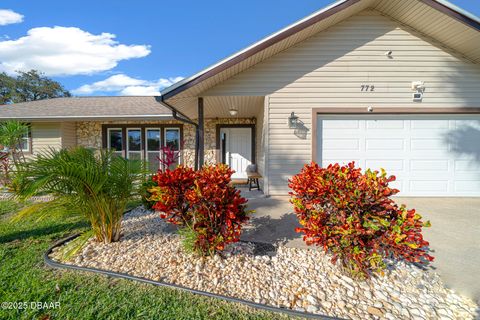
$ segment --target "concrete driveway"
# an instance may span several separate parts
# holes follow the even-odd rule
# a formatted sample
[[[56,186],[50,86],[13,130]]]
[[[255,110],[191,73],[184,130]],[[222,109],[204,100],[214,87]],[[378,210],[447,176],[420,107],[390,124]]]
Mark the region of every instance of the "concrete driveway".
[[[424,234],[425,239],[430,242],[430,246],[435,260],[431,267],[440,274],[447,286],[480,302],[480,198],[397,198],[397,202],[406,204],[408,208],[415,208],[425,219],[431,221],[433,227],[425,229]],[[241,239],[245,240],[274,243],[283,242],[288,246],[306,248],[299,233],[295,233],[295,228],[299,226],[296,217],[292,212],[292,206],[288,201],[289,197],[271,197],[269,198],[254,198],[249,200],[249,208],[257,211],[253,215],[250,226],[246,229]]]

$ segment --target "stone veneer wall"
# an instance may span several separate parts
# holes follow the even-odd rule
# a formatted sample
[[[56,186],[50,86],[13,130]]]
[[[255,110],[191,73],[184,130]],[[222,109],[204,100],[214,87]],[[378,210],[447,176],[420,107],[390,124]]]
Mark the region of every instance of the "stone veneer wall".
[[[195,127],[175,120],[167,121],[89,121],[77,122],[76,129],[77,145],[82,146],[95,148],[99,149],[102,148],[102,124],[155,124],[159,125],[178,124],[183,124],[183,152],[182,156],[184,163],[188,166],[194,166],[195,134]],[[216,141],[216,124],[255,124],[255,118],[222,118],[220,119],[205,119],[205,164],[214,164],[217,158]]]

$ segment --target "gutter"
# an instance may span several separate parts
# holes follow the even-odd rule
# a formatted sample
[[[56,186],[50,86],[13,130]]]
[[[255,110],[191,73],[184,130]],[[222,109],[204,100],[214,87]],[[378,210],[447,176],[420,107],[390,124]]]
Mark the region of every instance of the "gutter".
[[[155,100],[172,111],[173,118],[181,122],[189,124],[195,126],[195,147],[194,156],[195,162],[194,166],[195,170],[198,170],[199,158],[199,125],[187,116],[165,101],[163,95],[159,96],[155,96]]]

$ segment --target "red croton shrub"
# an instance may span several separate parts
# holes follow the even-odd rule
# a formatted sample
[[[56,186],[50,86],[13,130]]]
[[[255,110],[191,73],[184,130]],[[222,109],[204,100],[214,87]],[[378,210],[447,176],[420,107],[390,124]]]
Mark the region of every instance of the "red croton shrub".
[[[246,208],[247,200],[240,195],[240,191],[229,185],[233,171],[227,165],[219,164],[214,166],[207,166],[196,172],[191,169],[181,166],[171,171],[167,169],[164,173],[159,171],[153,179],[157,186],[151,189],[152,199],[155,203],[153,208],[161,213],[161,218],[166,218],[172,223],[178,224],[183,226],[181,233],[185,238],[186,247],[202,255],[212,255],[224,249],[226,245],[239,240],[243,224],[248,220],[248,212]]]
[[[291,200],[302,228],[297,228],[297,232],[304,232],[304,241],[309,245],[321,246],[325,251],[333,254],[332,263],[339,261],[354,276],[362,278],[369,276],[370,272],[382,272],[385,267],[387,258],[403,259],[410,262],[423,263],[434,259],[427,252],[429,243],[422,238],[422,227],[429,226],[429,222],[423,223],[422,217],[413,210],[407,210],[403,205],[399,207],[391,197],[400,191],[389,187],[389,183],[395,180],[394,176],[388,177],[384,169],[380,172],[368,170],[364,173],[353,162],[344,167],[337,164],[322,168],[316,162],[305,166],[300,173],[289,181]]]
[[[152,209],[161,212],[161,218],[166,219],[170,222],[177,225],[185,225],[189,223],[192,218],[191,205],[186,199],[187,193],[193,189],[197,173],[192,169],[181,165],[172,170],[167,168],[164,172],[160,170],[151,178],[155,186],[149,189],[150,197],[149,201],[153,201]]]

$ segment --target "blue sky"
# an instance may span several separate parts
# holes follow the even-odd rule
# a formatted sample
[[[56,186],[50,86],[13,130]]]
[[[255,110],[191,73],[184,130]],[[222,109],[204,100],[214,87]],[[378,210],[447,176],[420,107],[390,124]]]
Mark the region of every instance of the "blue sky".
[[[25,67],[40,66],[42,70],[78,95],[148,94],[179,79],[190,75],[202,69],[330,3],[330,0],[250,0],[236,1],[214,0],[153,1],[141,0],[130,1],[120,0],[42,0],[1,0],[0,9],[0,67],[6,72]],[[477,1],[465,0],[452,0],[456,4],[480,17],[480,5]]]

